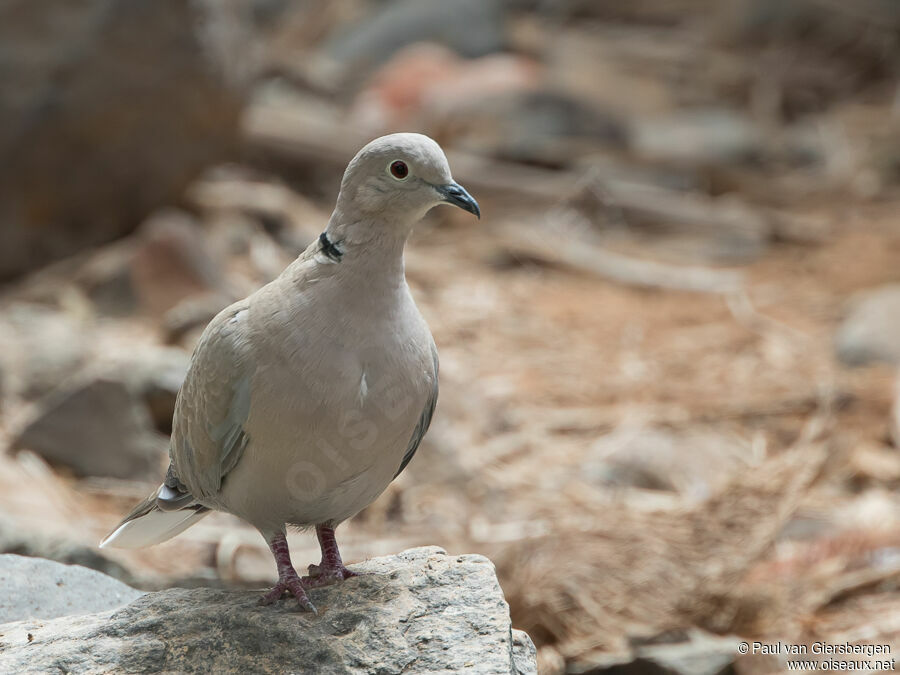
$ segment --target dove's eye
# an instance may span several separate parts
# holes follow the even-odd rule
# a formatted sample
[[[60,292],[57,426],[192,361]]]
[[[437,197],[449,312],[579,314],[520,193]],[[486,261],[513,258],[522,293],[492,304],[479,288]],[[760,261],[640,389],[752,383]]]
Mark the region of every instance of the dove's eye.
[[[398,180],[405,180],[409,174],[409,170],[407,164],[400,160],[395,160],[389,165],[388,169],[391,176]]]

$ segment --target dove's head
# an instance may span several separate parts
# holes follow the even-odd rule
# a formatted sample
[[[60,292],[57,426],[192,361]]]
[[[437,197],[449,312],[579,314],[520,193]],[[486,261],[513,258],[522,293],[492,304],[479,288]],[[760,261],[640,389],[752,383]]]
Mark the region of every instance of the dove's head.
[[[397,133],[378,138],[363,147],[348,166],[342,182],[338,205],[345,214],[352,212],[367,216],[371,219],[408,228],[433,207],[442,204],[455,205],[479,217],[480,211],[478,204],[465,189],[453,180],[447,160],[440,146],[428,136],[414,133]]]

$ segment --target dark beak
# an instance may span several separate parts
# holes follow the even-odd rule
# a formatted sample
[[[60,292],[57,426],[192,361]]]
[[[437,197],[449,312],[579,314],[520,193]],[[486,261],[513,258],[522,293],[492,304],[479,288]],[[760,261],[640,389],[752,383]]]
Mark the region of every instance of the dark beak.
[[[475,200],[463,187],[456,183],[452,183],[442,186],[436,186],[437,191],[442,195],[445,202],[457,206],[462,209],[475,215],[480,219],[480,209],[478,204]]]

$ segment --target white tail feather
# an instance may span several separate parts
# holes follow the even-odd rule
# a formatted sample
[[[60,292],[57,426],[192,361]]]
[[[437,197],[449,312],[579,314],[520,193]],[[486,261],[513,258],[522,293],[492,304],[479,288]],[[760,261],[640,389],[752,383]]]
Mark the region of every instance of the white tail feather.
[[[178,511],[163,511],[154,508],[146,514],[123,523],[100,543],[100,548],[112,547],[121,548],[138,548],[158,544],[175,536],[194,524],[208,514],[208,510],[183,509]]]

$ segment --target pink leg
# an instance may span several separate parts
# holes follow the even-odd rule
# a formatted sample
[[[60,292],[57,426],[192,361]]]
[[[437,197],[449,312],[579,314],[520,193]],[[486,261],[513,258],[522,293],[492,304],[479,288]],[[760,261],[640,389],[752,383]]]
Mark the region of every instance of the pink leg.
[[[328,585],[351,577],[358,576],[358,574],[346,568],[343,564],[336,540],[334,530],[330,525],[321,524],[316,526],[316,531],[322,554],[322,559],[319,565],[308,565],[309,576],[303,577],[303,584],[307,587],[316,587]]]
[[[309,599],[305,591],[303,582],[292,565],[287,541],[284,533],[278,533],[268,542],[277,566],[279,578],[275,586],[260,599],[260,604],[269,605],[280,599],[286,591],[293,595],[303,609],[317,614],[316,609]]]

